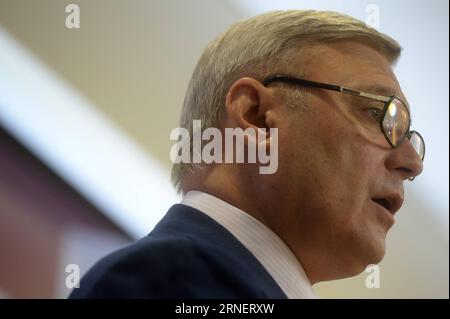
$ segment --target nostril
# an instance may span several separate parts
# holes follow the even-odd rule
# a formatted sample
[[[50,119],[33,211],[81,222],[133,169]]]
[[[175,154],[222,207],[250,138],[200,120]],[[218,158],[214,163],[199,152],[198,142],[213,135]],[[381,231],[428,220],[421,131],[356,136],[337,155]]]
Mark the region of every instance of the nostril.
[[[416,175],[414,173],[413,169],[408,168],[404,167],[401,167],[397,169],[399,170],[403,180],[410,179],[408,180],[414,179]]]
[[[404,167],[402,168],[404,172],[403,174],[407,177],[405,179],[407,178],[412,181],[416,177],[422,173],[423,169],[423,164],[421,160],[419,160],[419,161],[415,163],[411,163],[408,168]]]

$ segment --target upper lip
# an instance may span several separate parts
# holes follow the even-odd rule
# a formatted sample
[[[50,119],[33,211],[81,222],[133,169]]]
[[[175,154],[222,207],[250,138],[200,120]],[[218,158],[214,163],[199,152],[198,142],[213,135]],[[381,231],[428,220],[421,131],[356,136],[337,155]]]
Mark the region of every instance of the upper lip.
[[[400,193],[388,193],[386,194],[378,195],[373,197],[372,200],[386,209],[393,215],[400,209],[403,203],[404,198],[403,197]]]

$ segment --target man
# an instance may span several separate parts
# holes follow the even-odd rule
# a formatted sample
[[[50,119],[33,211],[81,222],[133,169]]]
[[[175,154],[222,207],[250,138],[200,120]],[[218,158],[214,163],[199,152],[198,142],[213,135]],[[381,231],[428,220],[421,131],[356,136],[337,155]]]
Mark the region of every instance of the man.
[[[410,110],[392,68],[402,50],[393,39],[350,17],[332,12],[302,11],[281,11],[268,13],[236,24],[209,45],[198,62],[187,91],[180,123],[193,134],[193,120],[201,120],[202,128],[215,127],[224,132],[226,128],[255,129],[259,139],[245,138],[245,146],[255,144],[266,149],[276,143],[278,154],[278,168],[273,174],[260,174],[258,163],[175,163],[172,174],[174,182],[184,196],[182,202],[172,207],[164,218],[146,238],[105,258],[91,270],[72,294],[73,298],[120,297],[166,298],[204,298],[210,297],[239,298],[315,298],[311,286],[318,282],[357,275],[369,265],[379,263],[384,256],[386,234],[394,223],[394,215],[403,203],[403,182],[421,174],[425,146],[419,133],[410,130]],[[276,129],[277,136],[270,134],[268,129]]]

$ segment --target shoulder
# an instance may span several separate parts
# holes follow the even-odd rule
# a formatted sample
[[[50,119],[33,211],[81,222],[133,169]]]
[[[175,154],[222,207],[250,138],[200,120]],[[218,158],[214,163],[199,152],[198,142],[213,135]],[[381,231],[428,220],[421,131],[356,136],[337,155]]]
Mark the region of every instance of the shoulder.
[[[151,235],[104,258],[89,271],[80,283],[80,288],[75,289],[70,297],[75,298],[176,298],[180,297],[191,298],[198,298],[211,296],[224,297],[231,297],[235,295],[237,290],[241,290],[245,297],[249,297],[252,293],[248,288],[240,287],[245,280],[245,270],[239,271],[240,263],[233,255],[206,242],[200,242],[188,237],[176,237],[172,236],[156,237]]]

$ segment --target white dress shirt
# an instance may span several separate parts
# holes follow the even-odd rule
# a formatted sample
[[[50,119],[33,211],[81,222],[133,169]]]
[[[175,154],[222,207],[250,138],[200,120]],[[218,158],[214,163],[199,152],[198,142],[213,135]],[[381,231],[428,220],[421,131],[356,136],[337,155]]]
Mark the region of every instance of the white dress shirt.
[[[245,246],[264,267],[287,296],[289,299],[312,299],[316,298],[309,281],[302,266],[288,246],[272,231],[266,226],[252,216],[224,201],[216,197],[206,193],[198,191],[189,191],[183,198],[180,203],[194,208],[204,213],[221,225],[237,238],[240,243]]]

